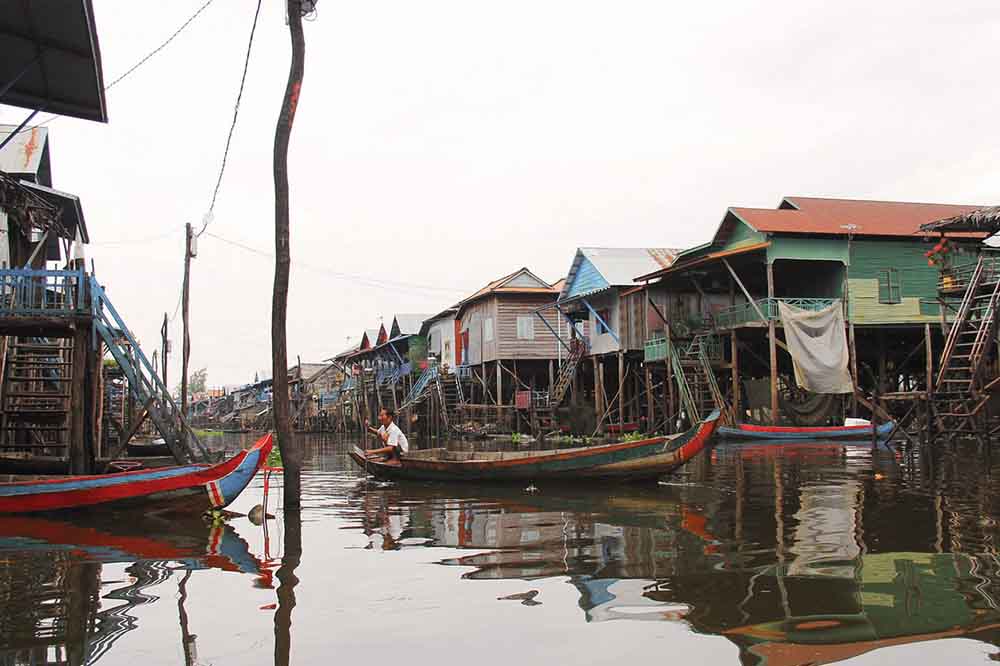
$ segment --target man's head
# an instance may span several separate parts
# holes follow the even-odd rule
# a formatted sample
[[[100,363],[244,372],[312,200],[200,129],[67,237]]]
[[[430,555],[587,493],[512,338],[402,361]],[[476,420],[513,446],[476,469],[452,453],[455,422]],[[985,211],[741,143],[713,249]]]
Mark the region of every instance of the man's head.
[[[379,419],[380,423],[384,426],[388,426],[393,421],[394,417],[394,411],[389,408],[382,408],[379,413]]]

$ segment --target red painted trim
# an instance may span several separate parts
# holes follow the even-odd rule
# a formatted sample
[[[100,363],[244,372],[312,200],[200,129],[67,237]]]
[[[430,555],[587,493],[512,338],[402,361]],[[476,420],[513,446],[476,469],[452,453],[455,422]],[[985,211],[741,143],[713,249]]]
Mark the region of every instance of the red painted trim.
[[[872,425],[810,427],[772,426],[749,424],[739,424],[734,427],[740,430],[748,432],[787,433],[804,433],[827,432],[846,432],[871,431]]]
[[[99,488],[86,488],[55,492],[43,492],[47,485],[82,479],[133,477],[143,472],[127,472],[105,476],[69,477],[62,479],[33,482],[20,482],[9,485],[24,486],[36,485],[43,491],[35,494],[0,497],[0,513],[14,513],[64,509],[91,506],[108,502],[138,498],[155,494],[202,487],[229,474],[240,465],[251,451],[271,447],[272,437],[269,433],[256,442],[254,446],[217,465],[200,467],[197,471],[170,478],[140,480]]]

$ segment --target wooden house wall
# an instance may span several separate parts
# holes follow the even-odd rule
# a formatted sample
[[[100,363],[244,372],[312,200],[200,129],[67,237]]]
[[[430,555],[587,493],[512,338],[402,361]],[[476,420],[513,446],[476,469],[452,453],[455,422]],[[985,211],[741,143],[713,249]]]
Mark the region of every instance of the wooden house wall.
[[[466,306],[461,313],[462,332],[468,332],[469,347],[466,357],[467,364],[478,364],[496,359],[496,339],[490,342],[485,342],[484,331],[484,322],[488,319],[493,319],[495,333],[495,299],[487,296]]]
[[[620,337],[622,328],[618,293],[615,289],[591,295],[586,299],[593,309],[598,312],[607,311],[606,323],[614,328],[614,332]],[[588,337],[590,353],[594,355],[599,355],[618,352],[620,348],[614,337],[608,332],[598,334],[599,326],[597,319],[592,312],[588,312]]]
[[[456,348],[456,332],[455,319],[441,319],[431,324],[428,333],[428,352],[434,354],[440,361],[441,367],[453,367],[457,365]]]
[[[485,360],[544,360],[557,359],[559,342],[550,330],[538,319],[542,316],[553,330],[557,330],[560,325],[558,312],[553,308],[536,315],[538,309],[555,300],[555,295],[502,294],[495,297],[497,348],[495,357]],[[518,339],[517,321],[519,317],[527,317],[532,321],[533,331],[533,339]]]
[[[940,321],[940,313],[936,305],[939,270],[929,265],[924,253],[932,247],[932,243],[920,240],[884,240],[854,239],[851,244],[851,260],[848,279],[851,317],[856,324],[881,324],[935,322]],[[888,269],[895,269],[900,283],[900,304],[879,303],[878,273]]]

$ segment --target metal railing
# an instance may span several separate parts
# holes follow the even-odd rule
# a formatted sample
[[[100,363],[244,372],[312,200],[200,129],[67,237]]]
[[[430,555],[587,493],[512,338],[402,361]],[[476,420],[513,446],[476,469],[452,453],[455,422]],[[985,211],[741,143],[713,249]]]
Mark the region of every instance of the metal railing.
[[[753,323],[765,323],[772,320],[780,320],[778,304],[780,302],[802,309],[816,311],[821,310],[830,306],[839,300],[831,298],[764,298],[723,309],[718,312],[715,317],[717,329],[730,329]],[[765,319],[760,318],[762,313]]]
[[[670,346],[666,338],[657,338],[646,342],[644,346],[644,361],[649,362],[667,360]],[[700,347],[709,361],[719,361],[724,360],[724,345],[721,337],[712,335],[713,336],[701,336]],[[674,340],[673,345],[677,353],[682,356],[688,353],[689,347],[693,344],[693,340],[680,341]]]

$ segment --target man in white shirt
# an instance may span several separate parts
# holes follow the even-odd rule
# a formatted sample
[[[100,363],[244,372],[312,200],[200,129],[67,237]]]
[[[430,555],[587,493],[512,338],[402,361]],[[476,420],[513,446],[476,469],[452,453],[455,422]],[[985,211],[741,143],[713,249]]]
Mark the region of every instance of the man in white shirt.
[[[392,409],[382,408],[379,413],[379,420],[381,425],[377,430],[369,427],[369,431],[377,435],[385,445],[384,447],[368,451],[368,457],[386,456],[386,460],[398,463],[403,455],[408,452],[408,440],[401,430],[394,421],[394,413]]]

